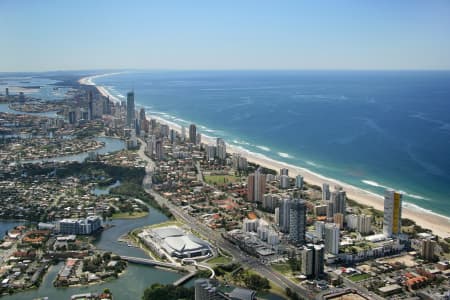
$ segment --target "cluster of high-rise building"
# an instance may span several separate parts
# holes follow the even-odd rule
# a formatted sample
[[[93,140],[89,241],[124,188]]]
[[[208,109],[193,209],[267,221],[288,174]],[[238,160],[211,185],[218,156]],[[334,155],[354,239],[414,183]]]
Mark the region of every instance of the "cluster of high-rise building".
[[[206,157],[208,161],[215,161],[213,160],[218,159],[221,161],[225,161],[226,157],[226,146],[225,141],[221,138],[217,138],[216,143],[216,145],[207,145],[206,148]]]
[[[114,106],[113,102],[108,98],[110,97],[105,97],[99,94],[94,95],[93,90],[88,90],[86,94],[86,98],[83,98],[85,102],[87,99],[87,105],[78,105],[65,110],[65,116],[67,123],[72,125],[76,125],[82,122],[91,121],[100,118],[104,115],[112,114]]]
[[[248,167],[248,163],[246,158],[240,154],[238,153],[234,153],[232,156],[232,168],[238,171],[246,170]]]

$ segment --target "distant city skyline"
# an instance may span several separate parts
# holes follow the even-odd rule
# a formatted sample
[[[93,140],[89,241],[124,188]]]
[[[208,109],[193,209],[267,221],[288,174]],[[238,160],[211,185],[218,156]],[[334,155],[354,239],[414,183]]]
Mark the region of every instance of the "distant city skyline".
[[[234,70],[281,69],[372,70],[450,70],[450,1],[386,1],[237,1],[212,2],[208,1],[98,1],[21,1],[1,0],[0,5],[0,33],[3,42],[0,51],[0,71],[34,71],[112,69]]]

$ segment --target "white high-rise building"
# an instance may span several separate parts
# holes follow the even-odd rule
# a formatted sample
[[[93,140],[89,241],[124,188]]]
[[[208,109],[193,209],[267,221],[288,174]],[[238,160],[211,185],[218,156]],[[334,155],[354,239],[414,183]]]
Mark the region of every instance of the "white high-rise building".
[[[319,239],[323,239],[325,230],[325,222],[321,221],[317,221],[313,224],[315,224],[315,234]]]
[[[272,246],[277,245],[280,243],[280,240],[277,232],[273,230],[269,230],[267,239],[267,243]]]
[[[216,144],[217,148],[216,155],[220,160],[225,160],[226,158],[226,144],[224,140],[220,138],[217,138]]]
[[[217,150],[215,146],[209,145],[208,144],[206,148],[206,152],[207,160],[210,161],[214,161],[214,159],[216,155],[216,150]]]
[[[325,244],[325,249],[328,253],[335,254],[335,255],[339,254],[339,249],[340,233],[339,228],[336,224],[332,223],[328,223],[326,224],[325,225],[325,240],[324,238]]]
[[[259,226],[259,222],[258,219],[249,219],[245,218],[243,221],[243,226],[242,230],[245,232],[257,232]]]
[[[283,189],[288,189],[290,184],[289,183],[289,176],[285,175],[281,175],[280,178],[280,188]]]
[[[384,205],[384,213],[383,230],[383,234],[388,237],[395,235],[401,234],[401,225],[402,203],[402,194],[399,193],[392,190],[387,190],[385,194]]]

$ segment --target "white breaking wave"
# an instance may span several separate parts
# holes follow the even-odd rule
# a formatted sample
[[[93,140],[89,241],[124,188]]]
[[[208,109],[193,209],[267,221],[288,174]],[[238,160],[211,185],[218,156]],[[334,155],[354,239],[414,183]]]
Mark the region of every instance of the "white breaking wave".
[[[244,141],[234,140],[233,139],[233,143],[241,145],[250,145],[250,143]]]
[[[280,157],[287,158],[292,158],[292,156],[287,153],[282,152],[278,152],[278,154]]]
[[[271,149],[270,148],[265,146],[257,145],[256,147],[264,151],[270,152]]]
[[[312,161],[306,161],[306,164],[316,167],[319,167],[317,168],[322,167],[320,165]]]
[[[362,182],[368,185],[376,187],[388,188],[389,187],[380,184],[374,181],[368,180],[362,180]]]
[[[423,196],[415,194],[411,194],[405,191],[396,189],[379,183],[374,181],[368,180],[362,180],[362,182],[368,185],[381,188],[387,189],[398,190],[398,192],[408,197],[420,200],[428,200],[430,199]]]

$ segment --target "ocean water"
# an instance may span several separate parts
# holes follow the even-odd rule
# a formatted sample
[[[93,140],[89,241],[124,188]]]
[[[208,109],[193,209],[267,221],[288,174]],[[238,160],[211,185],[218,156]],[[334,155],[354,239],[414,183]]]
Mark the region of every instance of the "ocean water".
[[[5,95],[5,88],[9,88],[10,95],[18,95],[21,90],[26,95],[37,99],[48,100],[62,100],[66,97],[66,93],[72,89],[64,86],[57,86],[58,81],[56,80],[45,78],[38,74],[31,76],[21,74],[9,73],[0,73],[0,94]],[[41,88],[34,88],[38,86]]]
[[[382,195],[387,187],[402,191],[407,204],[448,216],[450,215],[450,72],[373,71],[147,71],[135,71],[95,78],[94,82],[105,87],[118,98],[124,100],[127,91],[134,89],[137,106],[145,107],[150,115],[156,115],[184,126],[196,123],[201,133],[215,137],[222,137],[229,143],[280,161],[306,168],[318,173]]]

